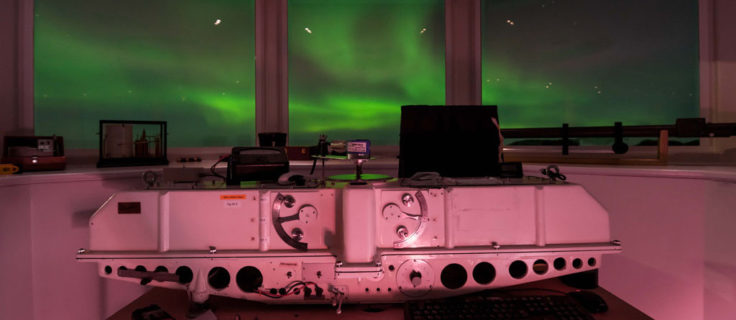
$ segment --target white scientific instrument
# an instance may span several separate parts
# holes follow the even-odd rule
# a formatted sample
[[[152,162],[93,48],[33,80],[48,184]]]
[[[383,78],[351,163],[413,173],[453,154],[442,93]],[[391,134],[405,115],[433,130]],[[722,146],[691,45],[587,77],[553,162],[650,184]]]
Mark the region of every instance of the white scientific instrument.
[[[621,245],[610,238],[608,213],[580,185],[536,181],[474,186],[451,185],[408,187],[393,183],[349,185],[341,189],[323,188],[228,189],[216,190],[156,190],[121,192],[112,196],[90,219],[90,245],[77,254],[78,261],[98,263],[99,276],[154,286],[187,290],[194,302],[204,302],[210,294],[271,303],[297,304],[330,303],[338,307],[343,303],[379,303],[454,296],[487,289],[503,287],[597,269],[602,255],[621,252]]]

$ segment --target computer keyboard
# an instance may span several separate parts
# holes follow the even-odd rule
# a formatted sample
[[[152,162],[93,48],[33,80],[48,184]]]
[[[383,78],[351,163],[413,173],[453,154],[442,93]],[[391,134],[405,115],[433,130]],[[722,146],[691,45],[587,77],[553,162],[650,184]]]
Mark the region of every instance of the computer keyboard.
[[[456,298],[408,302],[405,306],[405,320],[477,319],[494,319],[565,320],[569,319],[582,320],[594,319],[591,314],[570,297],[563,295],[553,296],[508,296],[504,297],[490,296],[471,296]]]

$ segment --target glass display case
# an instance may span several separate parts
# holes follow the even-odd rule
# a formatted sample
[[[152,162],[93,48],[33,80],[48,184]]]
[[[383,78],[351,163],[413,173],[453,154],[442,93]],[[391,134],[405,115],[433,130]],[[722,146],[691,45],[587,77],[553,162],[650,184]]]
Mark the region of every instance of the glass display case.
[[[166,152],[167,148],[167,123],[163,121],[132,121],[100,120],[99,156],[98,167],[132,166],[153,165],[168,165],[168,161]]]

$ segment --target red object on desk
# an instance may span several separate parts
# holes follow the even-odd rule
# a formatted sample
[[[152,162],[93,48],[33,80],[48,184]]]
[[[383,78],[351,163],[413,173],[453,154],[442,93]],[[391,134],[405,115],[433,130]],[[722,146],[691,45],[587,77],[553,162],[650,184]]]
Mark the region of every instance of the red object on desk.
[[[57,136],[5,136],[4,143],[2,162],[7,163],[12,163],[20,168],[20,172],[27,171],[63,170],[66,166],[66,157],[64,156],[63,137]]]

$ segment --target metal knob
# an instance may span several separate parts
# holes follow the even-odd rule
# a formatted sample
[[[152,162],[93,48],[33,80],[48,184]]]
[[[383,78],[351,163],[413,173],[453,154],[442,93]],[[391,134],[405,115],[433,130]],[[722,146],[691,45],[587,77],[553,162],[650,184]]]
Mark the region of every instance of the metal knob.
[[[400,225],[396,230],[397,235],[401,240],[406,239],[409,235],[409,233],[408,228],[402,225]]]
[[[290,195],[285,195],[283,201],[284,206],[288,208],[292,208],[294,205],[295,201],[294,197]]]
[[[407,207],[412,207],[412,206],[414,203],[414,199],[411,194],[407,193],[406,193],[402,195],[402,203]]]
[[[299,241],[303,239],[304,235],[303,231],[302,230],[298,228],[294,228],[291,232],[292,239]]]
[[[422,276],[420,272],[413,270],[410,274],[410,281],[413,286],[416,287],[420,285],[422,281]]]

